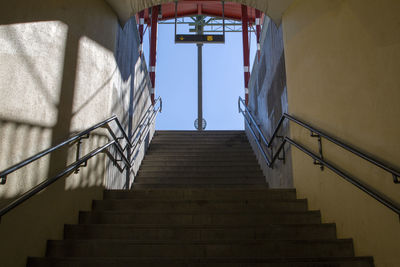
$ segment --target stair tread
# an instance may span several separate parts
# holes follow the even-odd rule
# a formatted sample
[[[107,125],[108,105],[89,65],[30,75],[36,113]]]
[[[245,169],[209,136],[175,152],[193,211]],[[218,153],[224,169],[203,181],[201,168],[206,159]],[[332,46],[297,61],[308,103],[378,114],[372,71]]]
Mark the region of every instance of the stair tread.
[[[101,261],[105,260],[109,261],[114,260],[126,260],[149,261],[201,261],[234,262],[240,261],[247,262],[258,262],[262,261],[275,262],[291,262],[302,261],[306,262],[325,261],[350,261],[361,260],[372,261],[372,257],[368,256],[355,256],[353,257],[289,257],[285,258],[277,257],[261,257],[253,258],[255,257],[248,258],[244,257],[240,258],[216,257],[217,258],[202,258],[194,257],[188,258],[174,257],[166,258],[148,257],[150,258],[142,257],[144,258],[128,257],[121,258],[115,257],[95,257],[97,258],[89,257],[59,257],[45,258],[31,257],[31,259],[44,259],[53,260],[62,259],[74,261],[83,259],[92,261],[93,260],[97,260]]]
[[[165,211],[167,212],[159,211],[81,211],[81,213],[91,213],[93,214],[98,213],[121,214],[164,214],[166,213],[172,215],[190,215],[194,214],[215,215],[213,214],[220,215],[227,215],[232,214],[234,215],[243,214],[264,215],[262,214],[269,215],[273,214],[276,215],[280,215],[303,214],[320,214],[320,210],[309,210],[305,211],[282,211],[284,212],[276,211],[223,211],[225,212],[217,211],[179,211]]]
[[[305,203],[308,201],[305,199],[294,199],[282,200],[258,199],[240,200],[236,199],[232,200],[221,199],[213,200],[205,200],[201,199],[197,200],[188,199],[184,200],[164,199],[142,199],[138,198],[136,199],[114,199],[94,200],[95,203],[106,202],[110,203],[111,202],[124,203],[135,202],[158,203],[184,204],[205,204],[226,203],[230,203],[245,204],[249,203],[254,204],[260,203],[265,204],[271,204],[292,203]]]
[[[266,191],[266,193],[271,192],[296,192],[296,189],[292,188],[284,189],[276,188],[278,189],[270,188],[266,189],[262,188],[248,189],[235,189],[237,188],[231,189],[224,188],[218,189],[196,189],[198,188],[193,189],[187,188],[189,189],[141,189],[129,190],[119,189],[105,190],[105,192],[117,192],[130,193],[134,194],[138,191],[177,191],[175,190],[183,191],[181,190],[188,191],[193,191],[197,192],[201,191],[205,192],[216,191],[255,191],[257,192],[262,191]]]
[[[202,245],[225,244],[231,245],[244,244],[260,244],[281,243],[285,243],[302,244],[307,243],[311,244],[328,243],[332,243],[336,244],[341,243],[352,243],[352,239],[346,238],[348,239],[322,239],[318,240],[312,239],[313,240],[283,239],[265,239],[257,240],[253,239],[237,240],[233,239],[227,240],[126,240],[104,239],[78,239],[70,240],[72,239],[60,240],[49,240],[48,242],[51,244],[63,244],[67,243],[71,244],[79,242],[79,243],[96,244],[98,245],[106,243],[131,244],[156,245]]]
[[[66,224],[65,227],[97,227],[101,228],[106,227],[124,227],[141,228],[145,229],[149,228],[154,229],[166,229],[170,228],[187,229],[250,229],[248,228],[255,229],[266,229],[269,227],[288,227],[292,228],[305,227],[335,227],[335,223],[318,223],[300,224],[268,223],[270,224],[260,225],[217,225],[191,224],[183,225],[185,224],[180,225],[170,224],[160,224],[156,225],[150,224]]]
[[[154,183],[146,183],[144,182],[140,183],[136,183],[135,181],[134,188],[148,189],[165,188],[169,189],[174,188],[197,188],[201,189],[205,188],[216,189],[229,187],[232,188],[241,188],[245,187],[252,188],[268,188],[268,184],[264,182],[264,183],[251,184],[249,183],[246,184],[242,183],[229,184],[225,183],[216,183],[198,184],[194,184],[176,183],[172,184],[172,183],[168,184]]]
[[[228,200],[233,198],[237,200],[273,200],[277,199],[286,200],[296,200],[296,191],[265,191],[269,188],[261,188],[242,190],[235,188],[231,190],[224,188],[219,189],[217,188],[204,189],[200,188],[196,189],[187,189],[183,188],[179,189],[161,188],[156,188],[152,189],[137,189],[133,192],[115,191],[104,191],[104,200],[121,199],[119,200],[128,199],[138,199],[147,200],[145,199],[163,200],[167,198],[170,200],[190,200],[194,201],[199,200]]]
[[[148,258],[92,258],[88,257],[84,258],[70,257],[72,258],[30,258],[28,262],[28,266],[44,266],[52,266],[95,267],[102,266],[125,267],[131,265],[147,267],[154,266],[183,267],[203,267],[208,266],[217,267],[245,267],[252,266],[259,267],[263,266],[268,267],[329,267],[373,267],[373,259],[370,257],[332,257],[324,258],[320,257],[308,258],[264,258],[260,257],[244,258],[246,257],[238,258],[221,257],[219,258],[158,258],[154,257]]]

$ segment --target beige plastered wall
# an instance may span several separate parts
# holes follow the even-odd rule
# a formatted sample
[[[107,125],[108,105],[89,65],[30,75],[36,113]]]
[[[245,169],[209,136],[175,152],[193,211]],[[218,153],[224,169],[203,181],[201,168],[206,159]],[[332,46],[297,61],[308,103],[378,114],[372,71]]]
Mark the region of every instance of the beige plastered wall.
[[[0,6],[0,169],[2,170],[40,151],[64,140],[73,134],[89,127],[115,114],[124,116],[129,105],[130,92],[132,77],[122,77],[120,67],[115,59],[116,41],[119,24],[117,16],[110,6],[103,0],[73,1],[62,0],[58,1],[44,0],[38,1],[17,0],[2,2]],[[89,161],[87,167],[81,169],[79,174],[72,174],[61,179],[11,212],[2,217],[0,223],[0,250],[1,266],[25,266],[27,256],[45,256],[46,239],[63,239],[63,225],[77,223],[79,210],[90,210],[93,199],[101,199],[109,161],[103,153]],[[2,206],[59,171],[74,161],[76,146],[70,146],[8,176],[7,185],[0,185],[0,202]],[[101,129],[83,142],[82,155],[104,144],[109,140]],[[148,106],[148,85],[142,85],[144,92],[138,104]],[[132,64],[146,68],[145,62],[139,61]],[[126,127],[128,118],[123,117],[122,123]],[[135,118],[132,123],[134,128],[139,120]],[[140,75],[145,79],[147,72]]]
[[[284,14],[283,19],[284,40],[288,91],[289,113],[294,115],[330,134],[374,156],[390,165],[400,167],[400,144],[399,140],[400,126],[400,74],[400,2],[396,0],[375,1],[371,0],[333,0],[329,1],[311,0],[299,0],[294,2]],[[327,170],[322,171],[312,163],[311,159],[293,147],[292,152],[294,183],[300,198],[308,198],[310,209],[321,209],[323,222],[336,222],[339,238],[354,238],[356,256],[374,256],[376,267],[391,267],[400,266],[400,254],[398,248],[400,237],[400,229],[399,216],[338,176]],[[393,183],[391,175],[324,141],[323,150],[325,159],[368,184],[400,204],[400,186]],[[292,138],[309,148],[317,152],[317,140],[309,137],[310,133],[293,124],[290,129]]]

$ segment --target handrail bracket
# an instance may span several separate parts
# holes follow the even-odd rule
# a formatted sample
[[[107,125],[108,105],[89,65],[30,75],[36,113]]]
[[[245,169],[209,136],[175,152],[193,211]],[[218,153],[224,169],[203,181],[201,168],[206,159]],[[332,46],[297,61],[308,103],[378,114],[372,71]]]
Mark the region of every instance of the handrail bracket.
[[[78,162],[81,158],[80,156],[81,152],[81,148],[82,140],[84,139],[88,139],[90,138],[90,134],[89,133],[85,135],[80,137],[77,142],[76,158],[76,162]],[[75,169],[74,173],[77,174],[79,173],[81,167],[86,167],[87,165],[87,161],[84,162],[84,163],[80,165]]]
[[[286,161],[286,155],[284,147],[283,147],[281,151],[282,151],[282,155],[280,158],[279,154],[277,159],[283,162],[284,165]]]
[[[400,181],[398,176],[394,174],[392,174],[393,178],[393,182],[396,184],[400,184]]]
[[[322,146],[322,140],[320,135],[318,134],[316,134],[312,131],[311,130],[310,136],[314,138],[317,138],[318,142],[318,146],[319,154],[321,160],[324,160]],[[323,171],[324,169],[324,164],[321,162],[314,159],[313,165],[318,165],[320,166],[320,170]]]
[[[282,148],[283,149],[278,150],[278,154],[277,159],[284,162],[282,163],[285,164],[286,160],[286,155],[284,147],[284,144]],[[280,139],[283,145],[284,140],[284,136],[278,135],[276,135],[276,138]],[[280,151],[282,151],[282,156],[279,156],[280,152],[281,153]],[[271,145],[271,151],[273,147]]]

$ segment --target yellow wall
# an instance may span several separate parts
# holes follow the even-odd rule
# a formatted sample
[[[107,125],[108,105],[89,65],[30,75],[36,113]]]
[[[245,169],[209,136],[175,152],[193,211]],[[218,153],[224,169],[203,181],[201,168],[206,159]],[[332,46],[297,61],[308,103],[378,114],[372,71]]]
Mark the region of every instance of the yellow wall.
[[[392,165],[400,167],[400,122],[400,15],[400,1],[396,0],[377,1],[373,0],[332,0],[328,1],[312,0],[299,0],[294,2],[284,14],[283,23],[288,91],[289,113],[294,115]],[[400,223],[397,215],[329,170],[322,171],[312,164],[312,160],[297,150],[292,149],[294,182],[300,198],[307,197],[312,209],[321,209],[324,222],[337,222],[339,237],[354,237],[356,255],[373,255],[377,266],[400,266],[400,255],[398,248],[400,237]],[[336,164],[399,203],[400,203],[400,185],[395,185],[390,175],[325,142],[324,143],[324,155],[327,160]],[[309,133],[294,125],[291,130],[292,138],[317,151],[317,141],[309,137]]]

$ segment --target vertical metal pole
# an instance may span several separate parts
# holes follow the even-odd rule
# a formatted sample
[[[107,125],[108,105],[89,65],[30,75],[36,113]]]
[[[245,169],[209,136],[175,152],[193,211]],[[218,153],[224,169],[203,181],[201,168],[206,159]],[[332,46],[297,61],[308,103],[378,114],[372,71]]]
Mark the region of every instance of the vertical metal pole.
[[[222,11],[223,27],[223,36],[225,42],[225,4],[224,0],[222,0]]]
[[[176,36],[177,32],[177,17],[178,7],[178,3],[179,2],[175,1],[175,19],[174,32],[175,32],[174,36]]]
[[[202,43],[198,43],[197,45],[198,51],[198,131],[202,131],[203,129],[203,119],[202,100],[202,49],[203,45]]]

